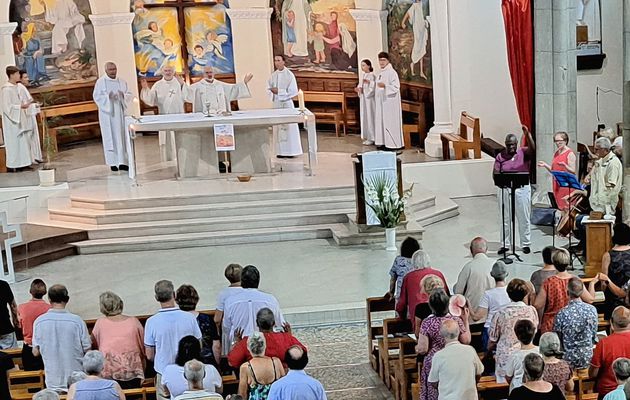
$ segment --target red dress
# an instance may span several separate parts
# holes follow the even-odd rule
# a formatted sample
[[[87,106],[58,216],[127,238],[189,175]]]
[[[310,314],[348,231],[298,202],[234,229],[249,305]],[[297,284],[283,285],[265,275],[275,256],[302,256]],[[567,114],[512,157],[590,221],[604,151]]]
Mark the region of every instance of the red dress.
[[[546,294],[546,302],[541,323],[541,333],[544,333],[552,331],[555,318],[558,312],[568,304],[569,300],[567,291],[567,287],[569,279],[565,279],[555,276],[551,276],[545,280],[543,284]]]
[[[569,203],[563,198],[570,194],[570,189],[561,187],[558,185],[555,179],[553,179],[553,192],[557,203],[560,210],[568,209]],[[552,171],[556,171],[569,172],[566,167],[559,164],[562,162],[568,165],[568,158],[570,154],[574,154],[573,150],[570,149],[558,155],[559,149],[555,152],[551,167]]]

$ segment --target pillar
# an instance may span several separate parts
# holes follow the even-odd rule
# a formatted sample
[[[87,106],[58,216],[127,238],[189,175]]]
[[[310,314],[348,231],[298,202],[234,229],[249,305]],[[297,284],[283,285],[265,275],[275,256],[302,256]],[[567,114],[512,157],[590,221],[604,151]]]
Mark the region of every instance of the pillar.
[[[628,223],[630,219],[630,135],[630,0],[623,0],[623,141],[624,145],[623,160],[624,173],[623,204],[623,221]]]
[[[94,28],[96,51],[96,56],[98,65],[99,77],[105,73],[104,68],[106,62],[113,62],[117,65],[118,71],[118,77],[128,82],[129,90],[135,97],[139,96],[138,92],[137,75],[135,63],[135,56],[133,42],[132,24],[135,14],[128,11],[130,3],[126,2],[126,11],[120,13],[118,8],[113,10],[109,7],[104,9],[95,4],[101,0],[90,0],[93,14],[89,16]],[[139,115],[140,111],[138,105],[130,104],[130,107],[136,107],[129,110],[131,114]],[[99,11],[105,11],[105,13],[99,13]],[[103,5],[108,2],[101,2]]]
[[[378,57],[378,52],[387,51],[388,47],[387,24],[387,12],[382,1],[356,0],[355,4],[356,8],[349,11],[356,22],[357,52],[359,65],[362,59],[369,59],[375,70],[379,70]]]
[[[252,73],[255,77],[248,83],[252,97],[248,99],[239,100],[239,108],[244,109],[271,108],[271,100],[266,90],[268,79],[274,70],[273,61],[273,48],[271,36],[271,15],[273,10],[269,6],[268,0],[232,0],[227,13],[230,18],[232,31],[234,51],[234,63],[237,82],[242,80],[247,73]]]
[[[425,152],[429,157],[442,158],[442,148],[440,136],[443,133],[453,133],[451,94],[450,44],[449,35],[449,11],[451,0],[430,0],[430,8],[429,25],[431,42],[433,83],[434,113],[435,118],[434,125],[430,130],[425,141]]]
[[[0,22],[0,65],[1,69],[0,73],[3,78],[0,78],[0,82],[6,81],[6,76],[4,72],[4,68],[9,65],[15,65],[15,56],[13,50],[12,35],[15,30],[17,26],[17,22]]]

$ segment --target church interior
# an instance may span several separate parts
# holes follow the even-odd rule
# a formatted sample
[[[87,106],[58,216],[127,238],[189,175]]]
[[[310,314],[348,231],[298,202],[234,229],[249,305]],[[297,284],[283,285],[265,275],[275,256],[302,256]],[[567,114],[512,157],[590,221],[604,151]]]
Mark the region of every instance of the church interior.
[[[622,147],[630,127],[630,0],[5,0],[0,6],[0,248],[2,256],[0,303],[0,365],[7,365],[6,393],[13,399],[73,398],[86,383],[65,384],[74,368],[65,371],[63,386],[53,386],[55,351],[45,348],[40,320],[57,308],[55,290],[62,286],[68,312],[82,320],[92,343],[79,352],[89,380],[113,382],[126,399],[255,398],[250,373],[228,355],[239,345],[233,330],[227,329],[227,287],[271,294],[278,309],[260,300],[248,314],[249,327],[237,326],[249,362],[275,349],[287,375],[268,383],[263,399],[518,399],[517,394],[561,390],[561,399],[601,399],[608,393],[630,394],[630,339],[607,361],[597,360],[605,342],[630,329],[630,239],[626,152]],[[150,317],[177,305],[181,309],[209,317],[218,348],[206,349],[204,327],[201,347],[217,358],[202,364],[218,373],[221,385],[197,386],[187,372],[195,357],[178,365],[184,333],[166,350],[150,343]],[[111,356],[93,331],[118,315],[104,313],[103,294],[113,292],[127,315],[139,320],[142,365],[133,382],[111,376]],[[506,303],[533,309],[536,351],[546,368],[559,360],[571,369],[563,385],[533,375],[524,352],[517,361],[520,379],[502,373],[502,359],[527,349],[512,327],[499,339],[496,318]],[[593,358],[583,367],[572,365],[569,335],[556,326],[563,310],[572,304],[571,286],[580,284],[583,302],[595,311],[597,337],[587,343]],[[438,370],[452,340],[475,350],[471,387]],[[309,385],[323,388],[320,395],[306,394],[306,385],[287,390],[295,364],[288,360],[293,349],[302,354]],[[40,278],[51,310],[25,320],[20,309],[35,300],[32,287]],[[281,347],[258,322],[263,306],[273,310],[272,333],[291,336],[301,347]],[[183,371],[180,395],[165,383],[159,350]],[[197,312],[177,302],[185,285],[194,285]],[[105,359],[103,371],[93,375],[85,366],[92,350]],[[249,346],[257,331],[264,332],[267,352],[256,356]],[[542,346],[552,333],[565,353],[547,357]],[[479,304],[501,286],[504,304]],[[414,274],[430,276],[443,283],[429,291]],[[616,376],[618,357],[629,359],[627,377]],[[172,299],[159,301],[159,282],[168,282]],[[529,293],[516,301],[510,292],[521,281]],[[459,322],[458,335],[448,340],[449,318]],[[245,277],[254,269],[261,285],[246,286]],[[239,279],[231,281],[227,270],[238,263]],[[450,303],[443,314],[435,308],[442,297]],[[502,346],[506,335],[512,335],[510,355]],[[29,367],[37,347],[41,365]],[[535,283],[539,275],[555,277]]]

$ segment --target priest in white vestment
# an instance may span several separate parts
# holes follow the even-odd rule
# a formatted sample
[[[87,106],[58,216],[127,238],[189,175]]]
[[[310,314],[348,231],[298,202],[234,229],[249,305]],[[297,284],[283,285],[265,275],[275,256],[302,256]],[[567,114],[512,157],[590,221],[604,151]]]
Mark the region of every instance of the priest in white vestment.
[[[6,156],[6,167],[11,171],[28,167],[32,164],[32,158],[26,120],[27,119],[25,111],[31,106],[29,102],[24,103],[20,100],[18,87],[17,85],[20,79],[20,73],[19,69],[13,66],[6,67],[6,73],[8,77],[8,82],[3,85],[0,94],[0,98],[2,110],[2,123]]]
[[[380,147],[384,147],[388,149],[400,149],[404,147],[403,140],[402,113],[399,77],[389,61],[389,54],[382,52],[378,55],[381,72],[377,76],[376,81],[375,104],[376,102],[375,121],[375,144]]]
[[[177,114],[184,113],[184,98],[182,88],[184,81],[180,76],[176,76],[174,68],[169,65],[162,69],[163,78],[155,83],[150,89],[145,78],[141,82],[142,89],[140,94],[143,102],[152,107],[157,106],[160,114]],[[170,161],[176,159],[175,135],[174,131],[159,131],[159,142],[160,154],[162,161]]]
[[[267,89],[271,95],[274,108],[294,108],[293,97],[298,95],[297,81],[294,75],[285,65],[285,55],[278,55],[274,57],[274,64],[276,69],[272,74],[268,82]],[[291,157],[303,154],[299,128],[297,123],[283,125],[276,125],[273,127],[276,146],[276,154],[280,157]]]
[[[74,0],[56,0],[52,6],[47,6],[45,0],[39,0],[40,4],[45,8],[45,21],[53,25],[52,34],[52,54],[65,53],[68,49],[68,42],[67,35],[72,28],[80,49],[86,36],[83,26],[85,22],[85,18],[80,12]]]
[[[252,79],[253,75],[249,74],[246,75],[243,83],[229,84],[214,79],[214,72],[212,66],[206,65],[203,70],[203,79],[189,86],[184,86],[184,95],[185,101],[193,104],[193,111],[213,115],[225,114],[231,112],[230,102],[238,99],[252,97],[247,84]]]
[[[43,160],[37,120],[37,116],[40,110],[39,105],[34,100],[26,86],[29,84],[29,76],[23,69],[20,73],[21,77],[18,85],[17,83],[20,100],[23,104],[28,103],[29,107],[23,111],[26,114],[24,128],[28,130],[27,134],[30,141],[32,160],[35,163],[41,163]]]
[[[124,122],[127,105],[132,99],[132,94],[129,92],[127,83],[123,80],[117,77],[117,68],[114,63],[108,62],[105,67],[106,75],[99,78],[96,82],[93,94],[94,100],[98,107],[99,113],[99,120],[106,164],[110,167],[112,171],[124,170],[128,170],[128,157],[126,149],[125,132]]]

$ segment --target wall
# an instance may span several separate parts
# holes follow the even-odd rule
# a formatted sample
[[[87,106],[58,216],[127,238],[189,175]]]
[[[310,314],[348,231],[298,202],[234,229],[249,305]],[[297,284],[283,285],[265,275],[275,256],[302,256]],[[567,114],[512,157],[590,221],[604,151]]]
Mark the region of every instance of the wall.
[[[602,69],[598,70],[578,71],[577,88],[578,116],[577,124],[579,142],[592,143],[592,133],[596,128],[598,123],[597,114],[597,99],[596,92],[597,86],[606,89],[612,89],[618,93],[622,93],[623,55],[623,43],[622,28],[623,24],[622,5],[622,0],[607,0],[601,1],[602,17],[602,35],[603,47],[606,58]],[[616,129],[615,124],[622,121],[622,96],[614,93],[600,93],[599,110],[601,122]]]

